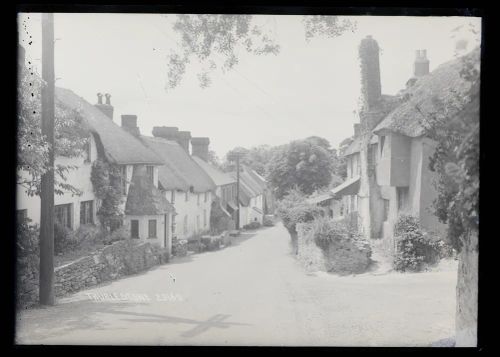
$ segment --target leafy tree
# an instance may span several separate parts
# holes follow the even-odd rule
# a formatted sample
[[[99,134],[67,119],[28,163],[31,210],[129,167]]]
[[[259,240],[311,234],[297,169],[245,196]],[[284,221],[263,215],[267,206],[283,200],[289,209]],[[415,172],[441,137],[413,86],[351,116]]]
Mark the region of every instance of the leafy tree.
[[[225,72],[232,69],[238,64],[240,54],[245,52],[255,55],[276,54],[280,53],[280,47],[273,35],[264,24],[260,23],[263,19],[258,16],[246,15],[183,14],[176,15],[172,29],[180,36],[180,48],[169,56],[168,63],[168,77],[167,88],[171,89],[177,87],[185,74],[187,65],[195,58],[200,64],[202,68],[198,74],[199,83],[202,88],[208,87],[211,83],[210,72],[219,69]],[[355,24],[349,19],[332,16],[315,15],[302,17],[306,40],[310,41],[314,36],[336,37],[349,30],[354,30]]]
[[[306,196],[298,187],[294,187],[288,191],[278,203],[276,211],[290,235],[292,244],[295,249],[297,248],[297,241],[298,235],[296,227],[297,223],[303,223],[313,221],[316,217],[320,217],[323,211],[320,207],[311,204],[306,201]]]
[[[40,78],[31,71],[31,75],[24,67],[20,73],[17,98],[18,112],[18,130],[17,137],[18,141],[17,156],[17,183],[25,188],[27,194],[31,196],[39,194],[41,177],[48,169],[48,154],[49,146],[41,132],[41,89],[43,84]],[[66,107],[56,100],[54,129],[55,133],[55,156],[76,157],[82,154],[85,143],[89,135],[84,126],[81,114]],[[55,194],[62,194],[67,191],[77,195],[81,194],[80,190],[66,182],[68,172],[76,167],[72,165],[56,163],[55,169]]]
[[[332,176],[332,163],[330,159],[329,154],[324,148],[304,140],[297,140],[281,148],[273,156],[269,164],[268,179],[273,187],[274,185],[277,199],[281,198],[290,190],[295,187],[299,189],[304,193],[308,195],[312,193],[316,190],[326,186],[330,183]]]

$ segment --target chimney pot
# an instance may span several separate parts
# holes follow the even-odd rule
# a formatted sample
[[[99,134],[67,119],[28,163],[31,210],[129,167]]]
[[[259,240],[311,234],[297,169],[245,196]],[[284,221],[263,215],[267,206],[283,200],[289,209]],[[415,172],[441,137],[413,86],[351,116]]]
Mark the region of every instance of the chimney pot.
[[[428,74],[429,72],[429,61],[427,58],[425,49],[421,50],[416,50],[416,57],[414,63],[414,76],[416,77],[420,77]]]
[[[110,104],[110,99],[108,99],[112,96],[108,93],[105,94],[106,98],[106,104],[103,104],[102,100],[103,94],[101,93],[97,93],[98,101],[98,103],[94,105],[103,113],[112,120],[113,118],[114,107]]]

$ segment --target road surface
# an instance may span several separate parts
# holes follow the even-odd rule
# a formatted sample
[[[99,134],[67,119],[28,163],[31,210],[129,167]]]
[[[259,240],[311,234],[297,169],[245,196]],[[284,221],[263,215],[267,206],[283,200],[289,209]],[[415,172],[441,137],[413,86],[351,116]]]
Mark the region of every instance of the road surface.
[[[23,311],[18,314],[16,340],[20,344],[82,344],[191,345],[279,345],[296,346],[307,345],[330,346],[424,346],[439,340],[454,337],[456,269],[410,274],[368,272],[364,274],[342,277],[325,273],[306,273],[289,253],[289,236],[281,225],[242,235],[230,246],[222,250],[177,258],[172,262],[142,273],[80,292],[60,300],[56,306]]]

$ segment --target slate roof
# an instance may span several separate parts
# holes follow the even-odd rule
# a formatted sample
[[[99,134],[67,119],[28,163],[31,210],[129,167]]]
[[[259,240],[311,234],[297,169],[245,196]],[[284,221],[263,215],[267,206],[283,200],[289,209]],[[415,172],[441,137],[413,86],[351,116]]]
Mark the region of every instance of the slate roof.
[[[222,171],[216,167],[208,163],[202,159],[196,156],[192,156],[192,158],[205,172],[209,176],[216,186],[222,186],[230,184],[236,183],[236,179],[235,179],[229,174]]]
[[[55,89],[55,96],[57,100],[70,109],[79,111],[82,115],[86,124],[92,133],[97,136],[104,150],[104,154],[107,160],[113,163],[120,164],[149,164],[158,165],[163,163],[162,159],[153,152],[141,144],[139,140],[115,123],[97,108],[70,90],[57,87]]]
[[[193,186],[193,191],[199,193],[214,190],[216,186],[212,180],[205,172],[181,146],[177,142],[168,140],[162,138],[141,136],[141,140],[164,161],[164,165],[159,167],[159,180],[162,187],[166,190],[170,190],[174,189],[187,191]]]
[[[464,65],[464,59],[479,58],[479,47],[465,56],[445,63],[440,66],[429,74],[419,78],[415,82],[405,93],[410,96],[410,99],[400,105],[392,111],[374,128],[373,132],[378,133],[384,131],[389,131],[405,135],[411,137],[417,137],[425,134],[425,123],[428,116],[441,111],[441,106],[445,103],[455,102],[456,96],[465,94],[470,88],[471,83],[465,79],[459,74]],[[451,118],[460,110],[460,104],[456,107],[447,105],[446,117]]]
[[[160,191],[159,189],[154,186],[147,174],[146,166],[142,165],[135,166],[127,197],[125,209],[125,214],[130,215],[160,215],[169,212],[173,212],[174,208]]]

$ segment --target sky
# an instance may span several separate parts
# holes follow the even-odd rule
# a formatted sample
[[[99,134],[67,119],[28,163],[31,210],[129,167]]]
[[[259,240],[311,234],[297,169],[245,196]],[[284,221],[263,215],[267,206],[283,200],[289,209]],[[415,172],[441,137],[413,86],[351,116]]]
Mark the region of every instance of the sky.
[[[187,67],[186,76],[178,88],[166,90],[168,54],[179,48],[178,35],[170,28],[176,15],[142,14],[55,14],[55,64],[56,86],[70,89],[94,105],[97,101],[97,92],[110,93],[114,112],[114,121],[120,125],[121,114],[136,114],[142,135],[151,135],[153,126],[175,126],[182,130],[190,131],[192,136],[206,136],[210,138],[210,148],[221,158],[231,149],[237,146],[277,145],[314,135],[326,138],[336,148],[343,139],[353,134],[353,123],[360,121],[356,114],[360,90],[358,47],[362,38],[370,34],[379,43],[382,90],[383,94],[396,94],[412,75],[415,50],[426,49],[431,71],[441,64],[454,58],[456,38],[469,39],[467,51],[479,42],[466,29],[471,25],[480,33],[481,18],[447,17],[386,17],[362,16],[350,17],[357,22],[357,29],[335,38],[316,37],[308,43],[305,39],[301,16],[281,15],[256,15],[256,21],[277,40],[281,47],[281,53],[256,56],[241,51],[238,65],[226,74],[218,70],[212,73],[212,85],[204,89],[200,87],[196,75],[201,66],[196,62]],[[34,13],[23,13],[18,16],[19,43],[26,48],[26,60],[33,64],[37,72],[41,73],[41,15]],[[454,31],[459,25],[465,25],[458,31]]]

